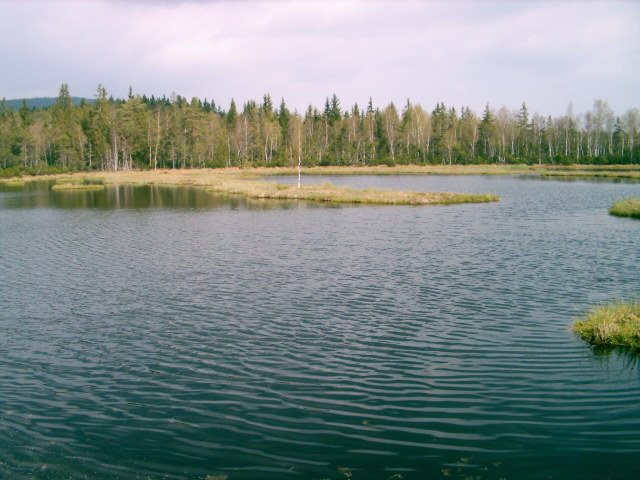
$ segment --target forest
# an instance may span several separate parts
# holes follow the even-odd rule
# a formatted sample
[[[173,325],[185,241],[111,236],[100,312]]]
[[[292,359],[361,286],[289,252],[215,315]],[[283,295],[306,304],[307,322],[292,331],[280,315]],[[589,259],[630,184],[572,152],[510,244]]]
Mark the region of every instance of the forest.
[[[54,103],[46,108],[28,108],[25,101],[18,110],[9,109],[4,99],[0,105],[0,176],[61,171],[213,167],[284,166],[300,163],[304,166],[328,165],[463,164],[501,163],[508,164],[629,164],[640,162],[640,110],[634,108],[617,117],[605,100],[595,100],[592,111],[575,115],[569,106],[566,114],[555,118],[529,112],[525,103],[513,110],[503,107],[496,111],[487,104],[481,115],[464,106],[459,110],[440,102],[430,111],[408,100],[400,109],[392,103],[381,109],[374,106],[372,100],[363,108],[356,104],[344,109],[336,94],[327,98],[322,109],[309,105],[305,112],[291,111],[282,99],[277,108],[268,94],[259,102],[250,100],[239,108],[233,99],[226,110],[206,99],[187,99],[175,94],[158,98],[129,94],[127,99],[113,99],[100,84],[93,101],[74,102],[67,85],[63,84]]]

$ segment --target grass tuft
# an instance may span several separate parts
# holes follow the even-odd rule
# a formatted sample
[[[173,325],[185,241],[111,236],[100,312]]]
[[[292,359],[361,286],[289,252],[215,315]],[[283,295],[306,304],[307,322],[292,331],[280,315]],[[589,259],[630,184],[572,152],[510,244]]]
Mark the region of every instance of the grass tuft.
[[[612,215],[622,217],[640,218],[640,198],[628,198],[617,201],[609,208],[609,213]]]
[[[573,331],[583,340],[596,347],[627,347],[634,350],[640,350],[640,302],[636,301],[628,302],[619,301],[595,307],[590,310],[584,319],[578,320],[573,324]]]

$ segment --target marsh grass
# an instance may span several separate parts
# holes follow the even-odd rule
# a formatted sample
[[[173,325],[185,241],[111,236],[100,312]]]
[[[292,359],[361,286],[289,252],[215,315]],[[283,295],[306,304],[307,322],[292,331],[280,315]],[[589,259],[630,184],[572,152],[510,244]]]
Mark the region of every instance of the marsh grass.
[[[302,175],[511,175],[532,173],[531,168],[526,166],[492,165],[400,165],[394,166],[379,165],[375,166],[327,166],[305,167]],[[286,167],[259,167],[251,170],[257,175],[283,176],[297,175],[297,169]]]
[[[73,176],[60,176],[55,178],[56,184],[60,185],[65,184],[80,184],[84,183],[84,176],[75,175]]]
[[[584,319],[578,320],[573,324],[573,330],[581,339],[598,348],[627,347],[635,351],[640,350],[640,301],[626,302],[620,301],[594,307],[589,311]]]
[[[385,190],[369,188],[365,189],[357,189],[325,183],[320,185],[312,185],[300,187],[279,184],[277,183],[252,181],[230,181],[226,180],[207,188],[211,191],[239,194],[252,198],[291,200],[304,200],[309,201],[354,204],[401,205],[446,205],[462,203],[476,203],[498,201],[498,196],[490,194],[468,194],[444,192],[425,192]]]
[[[640,218],[640,198],[627,198],[616,202],[609,208],[609,213],[612,215],[622,217]]]
[[[221,193],[234,194],[256,199],[301,200],[324,202],[360,204],[397,205],[444,205],[462,203],[492,202],[500,200],[497,195],[487,194],[472,194],[441,192],[421,192],[372,189],[357,189],[329,184],[317,185],[306,185],[299,189],[295,186],[259,180],[263,175],[272,174],[271,169],[224,169],[220,170],[208,169],[188,170],[175,170],[108,172],[101,172],[87,177],[92,181],[99,181],[105,184],[148,184],[180,186],[184,185],[205,187],[208,191]]]
[[[483,164],[481,165],[441,165],[351,166],[303,167],[303,176],[314,175],[526,175],[550,177],[589,177],[622,178],[640,180],[640,165],[525,165]],[[241,168],[232,167],[220,169],[178,169],[107,172],[82,172],[67,174],[13,177],[9,180],[35,181],[42,180],[54,180],[58,183],[83,183],[85,179],[100,179],[106,182],[121,183],[188,185],[206,185],[212,177],[257,178],[268,176],[297,176],[297,167],[273,167]]]
[[[6,180],[2,182],[6,187],[16,188],[20,188],[24,187],[26,182],[23,180],[17,179],[14,179],[10,180]]]
[[[546,166],[538,167],[538,174],[545,177],[572,177],[579,178],[583,177],[592,178],[616,178],[640,181],[640,165],[570,165],[566,166]]]
[[[359,190],[333,186],[304,186],[299,190],[289,186],[257,181],[266,176],[297,175],[296,168],[270,167],[255,168],[195,169],[100,172],[24,177],[20,179],[24,181],[41,180],[54,180],[59,186],[63,183],[82,184],[86,181],[108,184],[146,184],[179,186],[184,185],[205,187],[212,191],[234,193],[254,198],[291,199],[346,203],[362,203],[399,205],[403,204],[414,205],[462,203],[496,201],[498,197],[490,194],[478,195],[445,193],[403,192],[369,189]],[[412,165],[390,166],[372,166],[307,167],[303,169],[303,176],[320,175],[529,175],[533,176],[634,178],[640,180],[640,165],[594,166],[583,165],[567,166],[533,165]]]
[[[52,191],[95,191],[104,189],[104,185],[100,184],[90,184],[68,183],[64,183],[58,184],[52,186]]]
[[[615,165],[611,166],[579,165],[560,166],[548,165],[520,165],[487,164],[483,165],[406,165],[388,166],[384,165],[374,166],[345,166],[307,167],[303,169],[303,175],[529,175],[551,177],[594,177],[640,179],[640,165]],[[285,167],[262,167],[248,170],[257,175],[297,175],[297,169]]]

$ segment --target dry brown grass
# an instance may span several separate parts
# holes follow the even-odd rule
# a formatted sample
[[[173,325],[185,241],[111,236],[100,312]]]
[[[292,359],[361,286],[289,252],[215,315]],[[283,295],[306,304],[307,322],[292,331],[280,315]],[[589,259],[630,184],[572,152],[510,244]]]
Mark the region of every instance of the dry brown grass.
[[[42,180],[53,180],[60,182],[82,183],[87,180],[106,184],[115,183],[201,186],[215,191],[239,194],[254,198],[295,199],[349,203],[403,204],[441,204],[495,201],[499,198],[494,195],[476,195],[445,193],[407,192],[369,189],[359,190],[330,185],[316,186],[305,186],[300,189],[284,186],[275,187],[272,183],[256,181],[265,176],[297,175],[297,168],[263,168],[189,169],[146,171],[98,172],[32,177],[23,177],[21,181]],[[589,166],[585,165],[565,166],[488,165],[442,165],[428,166],[404,165],[400,166],[380,166],[360,167],[348,166],[303,168],[303,175],[424,175],[529,175],[579,177],[616,177],[640,179],[640,165],[610,166]]]
[[[381,165],[377,166],[339,166],[317,167],[306,167],[302,170],[304,175],[496,175],[525,174],[532,173],[532,167],[522,166],[496,165],[404,165],[392,166]],[[297,168],[279,167],[270,168],[262,167],[246,170],[258,175],[297,175]]]
[[[439,165],[353,166],[303,167],[303,175],[530,175],[576,177],[600,177],[640,179],[640,165],[573,165],[565,166],[543,165],[492,165]],[[34,177],[19,177],[22,181],[45,180],[68,181],[82,182],[86,178],[102,178],[107,182],[126,178],[132,183],[192,184],[193,185],[206,184],[211,177],[257,178],[267,176],[297,175],[297,169],[293,167],[258,167],[260,168],[190,169],[146,171],[96,172],[89,173],[85,172],[60,175],[46,175]],[[160,180],[159,175],[165,178]]]
[[[470,194],[443,192],[428,192],[398,191],[375,189],[357,189],[329,184],[303,186],[299,189],[298,186],[245,180],[231,181],[225,179],[219,183],[208,188],[212,191],[243,195],[252,198],[278,199],[357,204],[404,205],[444,205],[462,203],[473,203],[497,201],[499,196],[488,194]]]
[[[113,172],[101,172],[88,176],[89,180],[112,184],[125,183],[134,184],[185,185],[206,187],[206,190],[241,195],[251,198],[293,200],[304,200],[326,202],[360,204],[403,205],[415,205],[469,203],[498,201],[498,196],[489,194],[469,194],[442,192],[421,192],[372,189],[356,189],[328,184],[303,186],[299,189],[293,186],[255,180],[266,173],[271,173],[271,169],[253,169],[249,170],[229,169],[218,170],[212,169],[200,169],[196,170],[169,170]]]
[[[552,165],[502,165],[491,164],[487,165],[427,165],[369,166],[345,166],[311,167],[303,168],[304,175],[531,175],[550,176],[627,178],[640,179],[640,165],[613,165],[609,166],[585,165],[556,166]],[[297,169],[280,167],[270,168],[262,167],[243,171],[250,172],[256,175],[297,175]]]
[[[8,180],[2,180],[1,183],[7,187],[11,187],[16,188],[22,187],[25,185],[25,181],[21,179],[12,179]]]
[[[53,191],[95,191],[104,189],[104,185],[100,184],[90,184],[68,183],[64,183],[60,184],[57,184],[51,187]]]

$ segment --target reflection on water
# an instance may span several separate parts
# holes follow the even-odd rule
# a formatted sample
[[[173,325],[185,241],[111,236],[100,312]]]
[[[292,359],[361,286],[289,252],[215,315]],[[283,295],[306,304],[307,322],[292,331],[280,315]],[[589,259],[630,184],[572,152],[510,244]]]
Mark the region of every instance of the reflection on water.
[[[324,479],[403,480],[480,478],[589,480],[633,477],[640,468],[640,368],[637,357],[623,352],[596,353],[570,332],[569,323],[596,302],[640,296],[640,222],[611,217],[606,210],[617,198],[640,195],[639,184],[531,181],[510,177],[439,177],[333,177],[332,182],[352,185],[444,191],[495,192],[502,197],[498,203],[439,207],[330,207],[292,202],[250,201],[189,188],[118,186],[92,192],[50,192],[50,184],[34,183],[21,188],[0,188],[0,477],[20,480],[29,478],[172,479]]]
[[[521,175],[517,177],[524,180],[554,181],[565,182],[581,182],[605,184],[609,183],[618,184],[636,184],[640,183],[640,179],[636,178],[611,177],[603,176],[573,176],[551,175]]]
[[[23,187],[13,187],[0,184],[0,192],[11,193],[0,197],[1,207],[6,208],[45,208],[52,207],[66,209],[81,209],[85,208],[106,209],[141,209],[150,208],[173,209],[190,209],[195,210],[217,208],[244,209],[287,209],[298,204],[290,201],[269,201],[247,198],[240,195],[232,195],[210,192],[198,187],[178,187],[158,185],[106,185],[104,189],[95,191],[69,190],[50,190],[54,182],[36,182],[26,182]]]

